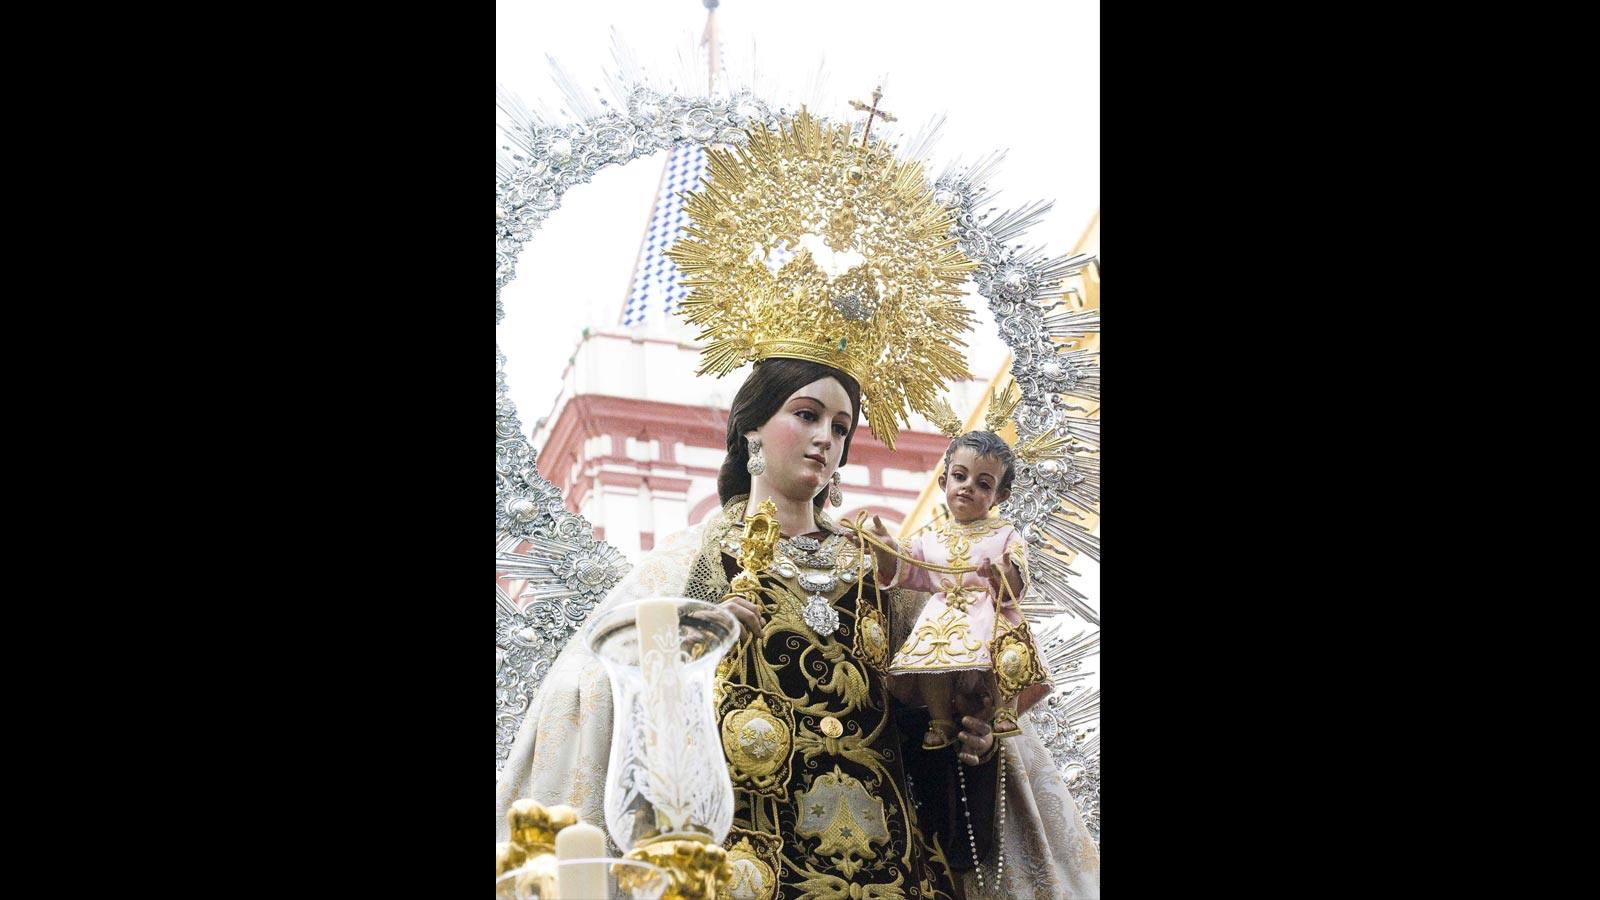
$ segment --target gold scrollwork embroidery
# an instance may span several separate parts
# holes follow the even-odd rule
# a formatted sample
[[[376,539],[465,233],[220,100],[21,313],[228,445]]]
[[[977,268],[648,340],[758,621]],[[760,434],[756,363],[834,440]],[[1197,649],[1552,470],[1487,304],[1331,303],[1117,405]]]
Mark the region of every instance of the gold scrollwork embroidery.
[[[974,564],[969,560],[973,538],[988,534],[1005,522],[1001,519],[991,518],[964,525],[951,519],[941,524],[938,533],[949,554],[949,567],[969,567]],[[972,591],[963,586],[964,575],[942,578],[939,585],[941,591],[945,593],[945,603],[957,612],[965,612],[971,600]]]
[[[913,831],[911,802],[903,792],[898,756],[886,742],[894,736],[883,672],[893,654],[887,613],[872,577],[872,558],[818,515],[818,528],[831,534],[800,564],[783,544],[759,573],[754,598],[768,618],[762,638],[748,643],[719,680],[719,722],[736,797],[735,825],[724,844],[734,873],[717,900],[775,900],[778,895],[817,900],[899,900],[912,891],[931,900],[948,900],[948,874],[926,857]],[[717,574],[740,555],[737,526],[743,522],[744,500],[738,497],[726,507],[728,525],[707,548]],[[841,614],[841,632],[821,637],[804,623],[802,605],[817,592]],[[829,820],[800,825],[812,812],[805,800],[822,800]],[[931,893],[918,885],[929,874]]]
[[[907,671],[921,669],[948,669],[954,667],[982,665],[982,659],[975,654],[985,647],[982,641],[971,637],[971,620],[957,610],[947,608],[932,620],[920,626],[913,635],[914,642],[909,649],[903,649],[895,671]]]

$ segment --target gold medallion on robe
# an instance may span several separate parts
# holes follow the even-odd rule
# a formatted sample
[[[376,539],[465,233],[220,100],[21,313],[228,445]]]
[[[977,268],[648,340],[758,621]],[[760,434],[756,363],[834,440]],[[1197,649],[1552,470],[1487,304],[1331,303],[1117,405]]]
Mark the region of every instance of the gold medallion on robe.
[[[832,771],[816,778],[809,789],[796,791],[794,797],[796,811],[795,834],[803,838],[821,838],[812,856],[828,859],[844,878],[851,879],[867,860],[875,860],[878,855],[872,844],[887,844],[889,836],[883,804],[857,779],[845,773],[836,765]]]
[[[795,727],[791,704],[780,696],[746,685],[726,684],[719,706],[722,727],[722,741],[731,777],[737,788],[781,800],[785,798]]]
[[[733,877],[717,892],[717,900],[773,900],[778,896],[779,885],[781,839],[771,835],[734,827],[725,841]]]

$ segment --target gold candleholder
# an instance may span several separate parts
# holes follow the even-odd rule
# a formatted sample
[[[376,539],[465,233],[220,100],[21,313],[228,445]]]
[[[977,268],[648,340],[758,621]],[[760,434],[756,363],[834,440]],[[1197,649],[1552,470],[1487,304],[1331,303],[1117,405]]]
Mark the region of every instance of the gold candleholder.
[[[576,810],[572,806],[558,805],[547,807],[533,800],[524,798],[514,802],[507,815],[512,844],[521,846],[530,854],[554,852],[555,838],[559,831],[577,822]]]
[[[667,836],[642,843],[626,854],[625,858],[648,863],[666,871],[670,880],[661,900],[713,900],[732,878],[732,867],[726,850],[706,837],[689,835],[685,836]],[[618,872],[618,884],[624,886],[625,873]]]
[[[558,872],[554,850],[555,836],[562,829],[577,822],[577,812],[570,806],[558,805],[547,808],[533,800],[524,798],[516,801],[506,815],[512,840],[496,845],[496,879],[512,870],[526,866],[528,870],[510,886],[517,896],[526,896],[528,889],[536,889],[539,896],[555,896]]]

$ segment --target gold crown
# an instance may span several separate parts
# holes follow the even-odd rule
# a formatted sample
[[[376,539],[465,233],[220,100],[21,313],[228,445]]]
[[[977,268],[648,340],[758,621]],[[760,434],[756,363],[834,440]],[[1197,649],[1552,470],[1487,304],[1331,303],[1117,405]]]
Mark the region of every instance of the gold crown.
[[[1021,400],[1021,393],[1013,380],[997,395],[993,386],[989,392],[985,424],[987,430],[997,433],[1006,425],[1012,413]],[[927,416],[944,434],[953,439],[963,435],[963,424],[946,399],[940,398],[933,402]]]
[[[971,328],[970,314],[961,301],[961,284],[976,264],[959,250],[950,232],[954,214],[935,200],[919,163],[898,160],[885,144],[852,144],[848,124],[824,125],[803,109],[774,132],[757,123],[749,129],[749,144],[740,150],[709,150],[709,175],[702,190],[686,195],[687,235],[666,252],[682,270],[691,292],[679,310],[707,342],[697,374],[724,375],[748,363],[776,356],[803,359],[838,368],[855,378],[861,387],[865,415],[872,432],[892,450],[900,421],[909,425],[909,411],[928,412],[946,382],[969,378],[960,336]],[[774,273],[766,261],[779,247],[797,254]]]
[[[1073,448],[1069,439],[1062,438],[1053,432],[1046,432],[1013,447],[1016,456],[1024,462],[1032,464],[1046,458],[1069,459]],[[1016,382],[1012,380],[998,395],[991,386],[985,422],[986,429],[997,434],[1007,423],[1022,398]],[[934,401],[928,416],[942,432],[953,440],[963,434],[962,423],[946,399],[940,398]]]

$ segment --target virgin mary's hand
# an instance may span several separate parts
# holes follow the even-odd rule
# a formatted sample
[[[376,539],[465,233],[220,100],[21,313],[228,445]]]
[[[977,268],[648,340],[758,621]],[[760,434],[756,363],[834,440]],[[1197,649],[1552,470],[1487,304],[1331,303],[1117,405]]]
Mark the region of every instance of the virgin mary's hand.
[[[993,747],[994,740],[991,724],[970,716],[964,716],[961,720],[964,729],[959,733],[959,739],[963,746],[957,757],[968,766],[977,766]]]
[[[898,560],[894,555],[873,545],[872,550],[876,558],[878,576],[877,583],[881,584],[892,580],[897,572]],[[873,533],[878,539],[891,546],[897,546],[897,542],[890,534],[877,515],[873,515]]]
[[[977,766],[993,748],[995,740],[990,723],[994,715],[993,698],[986,692],[956,694],[954,701],[956,711],[961,714],[960,722],[963,727],[958,736],[961,746],[957,754],[960,761],[969,766]]]

